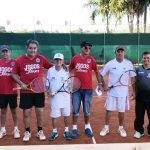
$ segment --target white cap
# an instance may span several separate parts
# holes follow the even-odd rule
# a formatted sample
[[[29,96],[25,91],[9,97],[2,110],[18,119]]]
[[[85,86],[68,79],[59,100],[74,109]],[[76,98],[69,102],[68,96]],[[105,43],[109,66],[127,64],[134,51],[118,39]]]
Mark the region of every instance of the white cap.
[[[58,59],[56,58],[60,59],[64,59],[64,55],[60,53],[57,53],[55,54],[53,59]]]

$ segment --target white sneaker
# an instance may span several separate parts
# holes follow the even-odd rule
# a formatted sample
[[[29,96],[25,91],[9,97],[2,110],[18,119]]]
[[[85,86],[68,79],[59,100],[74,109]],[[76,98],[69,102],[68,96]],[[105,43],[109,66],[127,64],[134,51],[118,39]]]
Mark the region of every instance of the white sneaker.
[[[0,139],[3,138],[6,134],[6,130],[2,130],[1,128],[0,133]]]
[[[108,134],[109,132],[109,128],[104,127],[100,132],[100,136],[104,136]]]
[[[16,128],[15,130],[14,128],[13,135],[14,133],[14,138],[20,138],[20,131]]]
[[[118,133],[119,133],[121,137],[127,137],[127,134],[125,130],[123,129],[125,128],[120,128],[119,130],[118,128]]]
[[[37,134],[37,138],[39,138],[41,140],[46,140],[46,136],[44,135],[43,130],[40,130]]]
[[[23,139],[24,142],[30,141],[29,140],[31,137],[31,133],[27,131],[25,131]]]
[[[132,136],[138,139],[142,137],[143,136],[145,135],[140,133],[141,132],[136,131],[134,135]]]

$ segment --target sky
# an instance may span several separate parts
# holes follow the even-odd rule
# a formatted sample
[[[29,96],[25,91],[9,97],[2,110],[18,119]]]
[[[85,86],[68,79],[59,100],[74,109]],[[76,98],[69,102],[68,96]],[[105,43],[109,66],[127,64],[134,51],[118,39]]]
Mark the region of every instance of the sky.
[[[89,18],[89,13],[88,9],[83,7],[83,6],[86,1],[87,0],[0,0],[1,4],[0,14],[1,22],[1,23],[5,24],[7,19],[8,20],[9,20],[11,24],[34,24],[38,19],[43,24],[64,24],[66,20],[67,22],[71,22],[71,24],[88,24],[91,22]]]
[[[79,25],[79,29],[83,25],[84,25],[84,29],[87,28],[87,30],[91,30],[95,31],[98,27],[99,30],[103,30],[105,28],[103,24],[102,26],[102,21],[101,17],[96,17],[96,21],[97,27],[95,27],[89,26],[87,25],[91,25],[90,15],[91,11],[90,9],[83,7],[87,0],[0,0],[1,5],[0,12],[0,25],[4,25],[8,32],[9,31],[14,30],[20,28],[27,28],[30,30],[34,30],[38,28],[46,30],[50,30],[50,24],[51,26],[51,31],[54,31],[60,28],[61,28],[62,31],[69,30],[69,24],[71,28],[72,29],[77,28],[77,25]],[[128,28],[127,18],[124,17],[123,21],[123,26],[121,26],[121,28],[123,27]],[[116,28],[115,30],[117,30],[116,26],[115,25],[115,21],[111,20],[110,24],[111,24],[112,28]],[[65,22],[69,23],[66,30],[66,26],[64,30],[64,28]],[[37,26],[36,22],[40,21],[41,25]],[[7,25],[6,21],[10,21],[10,25]],[[149,18],[147,24],[150,24],[150,20]],[[150,16],[150,12],[149,11],[147,16]],[[64,26],[62,27],[58,27],[59,25]],[[98,26],[101,25],[101,27]]]

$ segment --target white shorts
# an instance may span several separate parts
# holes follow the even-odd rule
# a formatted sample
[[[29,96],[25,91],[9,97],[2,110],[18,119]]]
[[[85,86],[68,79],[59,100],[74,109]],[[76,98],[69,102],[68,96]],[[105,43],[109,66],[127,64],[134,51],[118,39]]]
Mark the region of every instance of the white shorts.
[[[128,97],[119,97],[107,96],[106,103],[105,104],[106,110],[111,111],[125,112],[125,110],[129,110],[129,101]]]
[[[51,116],[53,118],[57,118],[61,116],[70,116],[70,108],[66,108],[68,107],[64,108],[57,108],[59,109],[55,108],[51,109],[50,117]]]

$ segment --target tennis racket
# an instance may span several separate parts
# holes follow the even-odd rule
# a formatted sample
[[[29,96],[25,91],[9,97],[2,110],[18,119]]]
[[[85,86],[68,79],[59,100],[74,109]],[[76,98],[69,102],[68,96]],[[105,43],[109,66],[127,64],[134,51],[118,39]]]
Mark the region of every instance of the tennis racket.
[[[51,96],[53,96],[60,92],[65,92],[70,94],[75,92],[79,90],[81,86],[81,81],[78,77],[74,76],[71,76],[66,80],[65,81],[61,87],[57,90],[55,91],[51,91]]]
[[[50,86],[49,80],[48,80],[44,77],[38,77],[34,79],[33,78],[32,82],[30,82],[27,86],[27,90],[29,90],[35,93],[41,93],[49,90]],[[16,87],[18,88],[13,88],[13,91],[23,89],[20,87]]]
[[[135,79],[132,77],[136,76],[136,72],[133,70],[129,70],[127,71],[126,71],[121,75],[116,83],[110,86],[109,85],[109,89],[111,89],[115,87],[122,86],[130,86],[135,83]]]

